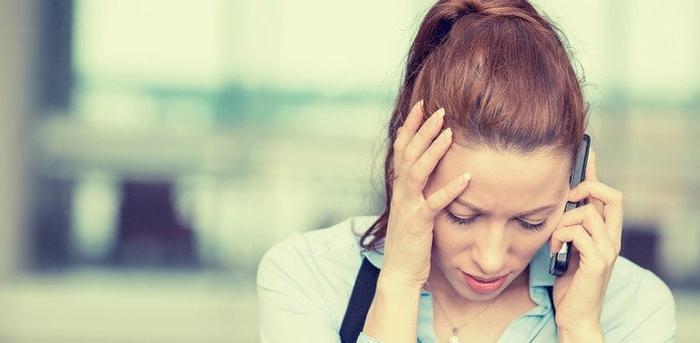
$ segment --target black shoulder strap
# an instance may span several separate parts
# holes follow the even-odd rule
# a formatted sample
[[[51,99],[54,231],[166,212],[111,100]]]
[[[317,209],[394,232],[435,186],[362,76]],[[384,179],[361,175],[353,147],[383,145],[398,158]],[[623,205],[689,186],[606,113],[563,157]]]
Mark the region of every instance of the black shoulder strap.
[[[356,343],[358,337],[364,326],[367,313],[375,295],[377,280],[380,270],[373,265],[367,258],[363,258],[361,267],[357,275],[351,295],[340,330],[341,343]],[[553,297],[553,286],[548,286],[547,290],[553,314],[557,314],[556,313]]]
[[[553,297],[553,286],[549,286],[547,287],[546,288],[548,293],[553,315],[557,314],[556,313],[555,305]]]
[[[365,257],[363,259],[361,267],[358,273],[340,330],[341,343],[356,343],[358,337],[364,326],[366,316],[375,294],[377,281],[380,270],[377,268]]]

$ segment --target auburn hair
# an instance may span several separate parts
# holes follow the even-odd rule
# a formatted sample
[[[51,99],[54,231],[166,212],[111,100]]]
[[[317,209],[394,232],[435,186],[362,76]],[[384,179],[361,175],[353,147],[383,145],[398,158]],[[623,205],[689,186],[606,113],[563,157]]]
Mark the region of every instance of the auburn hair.
[[[423,99],[423,111],[426,117],[441,107],[445,108],[444,126],[453,129],[453,143],[469,147],[488,147],[496,151],[526,153],[543,148],[570,160],[570,173],[587,125],[588,104],[584,101],[581,88],[582,81],[576,75],[564,36],[558,28],[525,0],[440,0],[430,8],[423,20],[408,52],[406,67],[388,126],[388,147],[384,164],[385,188],[385,209],[359,240],[363,251],[376,249],[385,239],[392,195],[393,167],[393,146],[398,128],[402,126],[413,104]]]

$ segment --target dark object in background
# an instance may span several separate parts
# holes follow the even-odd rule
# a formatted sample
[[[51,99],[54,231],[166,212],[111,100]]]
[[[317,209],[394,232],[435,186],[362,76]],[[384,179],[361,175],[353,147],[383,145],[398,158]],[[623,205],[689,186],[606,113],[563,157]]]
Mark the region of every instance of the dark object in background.
[[[37,115],[43,116],[58,115],[66,115],[70,113],[71,94],[73,90],[74,79],[73,58],[74,13],[76,5],[73,0],[42,0],[38,2],[40,33],[36,36],[39,40],[37,58],[38,65],[37,78],[41,81],[37,83],[37,100],[41,111],[35,111]]]
[[[34,182],[32,189],[32,215],[30,221],[32,229],[30,234],[29,241],[31,248],[31,265],[34,269],[42,271],[59,271],[69,266],[74,262],[71,250],[70,240],[71,220],[70,211],[73,199],[72,195],[74,184],[73,180],[46,177],[35,173],[33,178]]]
[[[112,262],[119,265],[138,266],[180,266],[185,267],[198,265],[198,260],[195,248],[195,236],[192,229],[179,222],[172,202],[172,184],[168,182],[149,182],[123,181],[122,186],[122,195],[120,208],[117,221],[117,233],[111,258]]]
[[[647,222],[636,222],[634,223],[625,223],[622,233],[622,243],[620,255],[625,257],[639,265],[652,271],[659,276],[664,275],[663,271],[659,270],[659,266],[658,262],[659,256],[659,239],[658,228],[655,224]]]

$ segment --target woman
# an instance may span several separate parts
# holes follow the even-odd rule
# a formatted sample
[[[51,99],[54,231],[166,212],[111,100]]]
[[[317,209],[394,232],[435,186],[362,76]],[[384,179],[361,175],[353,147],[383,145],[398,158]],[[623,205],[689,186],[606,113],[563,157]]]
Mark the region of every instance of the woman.
[[[524,0],[469,1],[465,0],[440,0],[427,13],[411,46],[404,78],[389,125],[389,147],[385,162],[386,208],[380,216],[353,217],[327,229],[294,234],[272,247],[260,262],[257,279],[261,313],[260,331],[262,342],[338,342],[348,318],[361,316],[361,331],[349,335],[358,342],[604,342],[672,342],[675,333],[674,300],[667,286],[652,273],[619,256],[623,215],[623,193],[597,180],[594,153],[590,153],[585,181],[570,190],[569,181],[576,154],[585,132],[587,110],[579,83],[557,29]],[[558,277],[548,274],[549,252],[558,250],[564,242],[572,242],[574,248],[567,273]],[[367,313],[348,303],[354,287],[371,286]],[[355,278],[364,259],[380,272],[372,282]],[[566,202],[586,201],[584,206],[564,212]]]

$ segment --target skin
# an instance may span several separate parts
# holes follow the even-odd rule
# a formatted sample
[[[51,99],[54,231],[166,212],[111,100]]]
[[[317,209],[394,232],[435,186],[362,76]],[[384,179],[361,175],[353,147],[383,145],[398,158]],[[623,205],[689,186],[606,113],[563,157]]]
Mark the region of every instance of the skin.
[[[589,154],[584,182],[569,190],[564,160],[548,153],[548,148],[528,154],[511,154],[480,149],[470,150],[453,145],[451,129],[442,130],[445,112],[441,108],[425,120],[419,102],[412,107],[393,144],[394,150],[393,193],[385,243],[384,265],[378,279],[377,294],[370,308],[364,329],[366,333],[392,342],[415,341],[418,290],[430,284],[430,290],[452,308],[446,312],[463,313],[489,301],[496,302],[504,291],[488,295],[476,294],[461,282],[460,271],[488,277],[508,274],[508,284],[501,289],[527,286],[523,270],[539,247],[549,239],[550,252],[558,251],[563,242],[572,242],[572,254],[567,272],[555,280],[553,294],[560,342],[603,342],[600,318],[605,292],[616,259],[620,252],[623,211],[622,193],[597,179],[595,154],[592,148]],[[445,220],[444,213],[449,209],[458,214],[466,214],[467,208],[455,208],[454,201],[459,197],[485,209],[473,226],[463,232]],[[525,220],[532,224],[540,221],[547,217],[548,224],[539,232],[520,232],[518,220]],[[559,209],[523,217],[517,214],[535,207],[556,203]],[[586,204],[562,214],[565,201],[578,202],[586,199]]]
[[[545,150],[526,154],[497,152],[485,147],[473,150],[453,143],[424,187],[424,194],[429,195],[444,187],[467,166],[472,176],[469,186],[458,198],[486,211],[478,211],[454,201],[439,213],[434,220],[434,235],[431,272],[428,282],[435,290],[439,299],[454,309],[484,306],[483,302],[493,300],[511,286],[527,286],[525,269],[538,249],[547,242],[562,215],[568,193],[568,160]],[[462,272],[485,278],[493,278],[508,274],[505,284],[496,291],[488,294],[477,293],[464,283]],[[459,218],[476,218],[473,222],[466,224],[453,223],[448,218],[448,212]],[[531,224],[545,223],[539,231],[530,231],[521,225],[521,221]],[[534,213],[521,215],[537,207],[552,206]],[[470,311],[453,311],[462,313]]]

